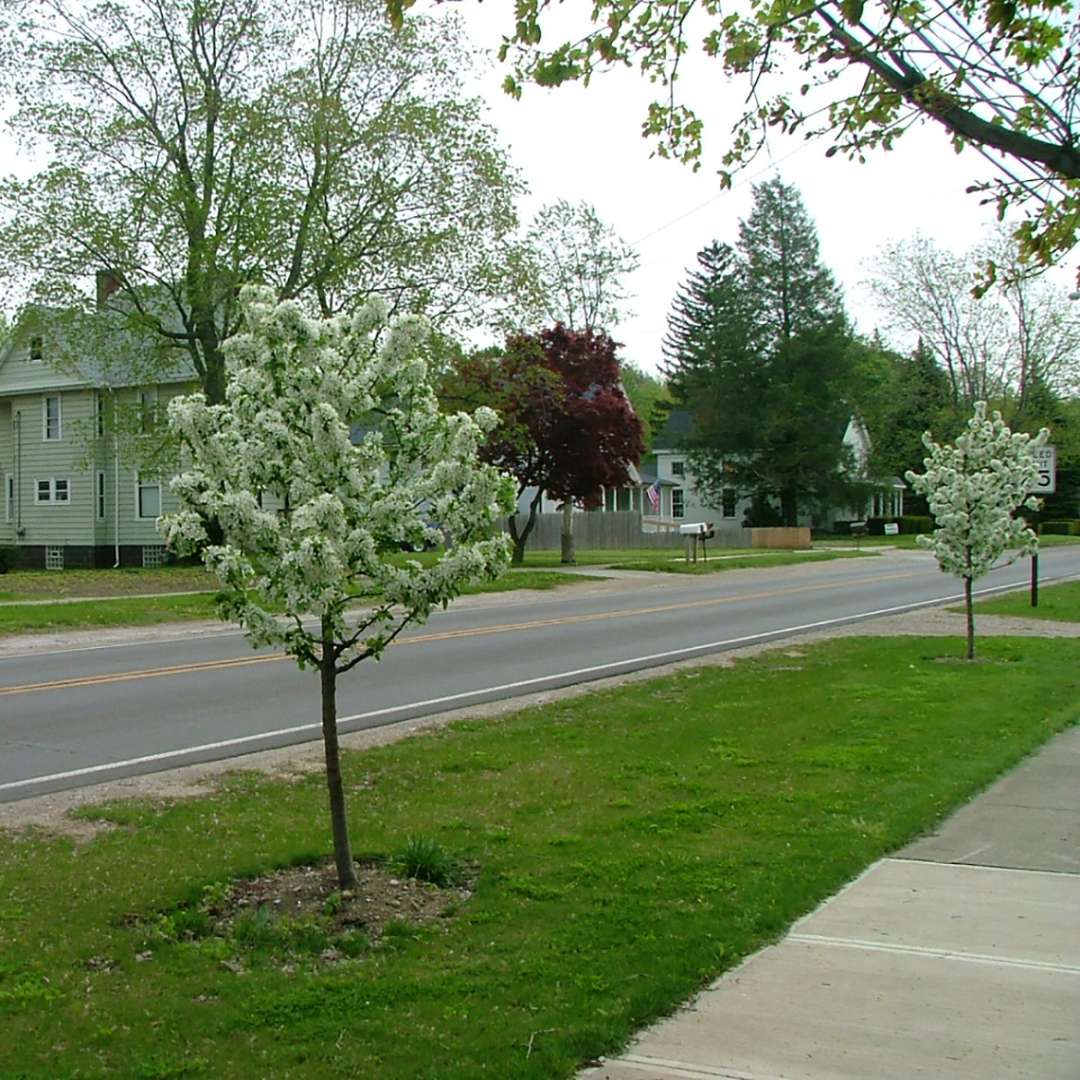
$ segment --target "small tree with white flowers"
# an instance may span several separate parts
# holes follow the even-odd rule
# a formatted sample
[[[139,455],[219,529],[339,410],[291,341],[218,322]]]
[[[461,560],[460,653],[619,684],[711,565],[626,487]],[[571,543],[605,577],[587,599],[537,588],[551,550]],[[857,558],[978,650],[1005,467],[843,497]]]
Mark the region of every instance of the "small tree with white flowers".
[[[1045,428],[1036,436],[1011,432],[997,411],[987,418],[986,402],[977,402],[966,431],[953,444],[938,445],[927,431],[922,440],[930,455],[924,459],[926,473],[907,472],[906,477],[915,492],[926,496],[937,527],[931,535],[917,537],[919,545],[932,549],[943,571],[963,578],[967,631],[967,660],[975,659],[972,582],[998,566],[1006,565],[1038,549],[1038,536],[1016,512],[1022,508],[1037,509],[1041,502],[1029,493],[1038,484],[1038,470],[1032,448],[1045,444],[1049,433]]]
[[[181,508],[158,523],[172,550],[182,554],[198,551],[222,584],[220,615],[240,622],[253,646],[273,645],[321,673],[322,732],[337,876],[342,889],[356,884],[339,758],[336,699],[337,678],[367,658],[378,659],[405,627],[423,622],[436,605],[445,606],[471,579],[497,577],[509,558],[506,537],[493,534],[493,524],[512,510],[514,484],[477,458],[477,448],[498,420],[492,409],[449,415],[440,412],[425,362],[417,355],[427,326],[414,316],[388,325],[384,306],[371,300],[352,318],[311,319],[296,302],[278,303],[271,289],[248,286],[241,294],[245,328],[225,344],[228,378],[225,404],[209,406],[201,393],[172,400],[168,420],[189,454],[190,466],[171,482]],[[429,568],[398,553],[435,544],[445,549]],[[206,522],[219,524],[222,542],[210,543]],[[360,594],[366,606],[353,607]]]

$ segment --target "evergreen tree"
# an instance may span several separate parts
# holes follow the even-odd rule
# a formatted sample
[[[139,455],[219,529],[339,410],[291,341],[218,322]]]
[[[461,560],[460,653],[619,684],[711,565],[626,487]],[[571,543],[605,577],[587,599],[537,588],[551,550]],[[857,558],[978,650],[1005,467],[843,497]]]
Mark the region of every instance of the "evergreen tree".
[[[830,273],[820,262],[815,231],[796,190],[776,180],[755,188],[755,208],[740,230],[739,251],[714,243],[699,254],[698,263],[675,298],[664,349],[675,401],[692,412],[693,420],[685,448],[703,500],[719,505],[725,487],[753,497],[764,515],[771,500],[778,500],[783,523],[794,526],[800,511],[821,500],[840,497],[846,453],[841,439],[852,408],[855,356],[838,292]]]
[[[749,284],[763,330],[774,343],[786,342],[804,333],[818,331],[844,318],[841,295],[831,273],[821,262],[816,230],[797,189],[777,178],[754,187],[754,205],[748,218],[740,224],[738,246],[746,261]]]

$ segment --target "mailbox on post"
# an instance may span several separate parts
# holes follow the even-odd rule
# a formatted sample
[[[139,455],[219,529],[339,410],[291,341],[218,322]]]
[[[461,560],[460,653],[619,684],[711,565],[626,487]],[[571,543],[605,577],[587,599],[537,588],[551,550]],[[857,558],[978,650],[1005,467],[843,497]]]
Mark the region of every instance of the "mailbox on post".
[[[684,523],[679,528],[680,534],[686,538],[686,562],[697,562],[697,546],[700,541],[703,558],[706,558],[706,541],[715,537],[715,529],[713,523],[708,522]]]

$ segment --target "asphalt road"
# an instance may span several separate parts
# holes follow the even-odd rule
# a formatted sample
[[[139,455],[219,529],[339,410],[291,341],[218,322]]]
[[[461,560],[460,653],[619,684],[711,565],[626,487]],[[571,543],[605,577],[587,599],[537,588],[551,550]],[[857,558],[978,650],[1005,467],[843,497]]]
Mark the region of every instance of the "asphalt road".
[[[598,582],[552,593],[491,594],[465,599],[398,640],[380,664],[363,663],[339,682],[341,730],[369,728],[443,710],[604,677],[832,625],[959,599],[959,581],[942,575],[931,557],[921,552],[895,552],[884,556],[685,578],[639,574],[631,581]],[[51,649],[27,639],[25,651],[0,656],[0,802],[318,738],[318,681],[314,672],[299,672],[292,661],[270,651],[253,652],[239,633],[224,628],[160,641],[150,629],[138,641]],[[1080,575],[1080,546],[1045,549],[1040,558],[1042,582]],[[1025,561],[982,578],[980,592],[1027,582],[1030,565]]]

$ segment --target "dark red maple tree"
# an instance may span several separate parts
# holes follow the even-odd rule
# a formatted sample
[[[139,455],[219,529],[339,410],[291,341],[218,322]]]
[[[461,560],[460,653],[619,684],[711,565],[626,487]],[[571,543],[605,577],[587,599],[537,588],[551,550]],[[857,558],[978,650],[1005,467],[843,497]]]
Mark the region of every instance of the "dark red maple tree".
[[[643,427],[621,387],[616,343],[604,333],[575,331],[560,324],[534,335],[516,335],[508,338],[505,350],[497,355],[467,358],[458,365],[456,395],[497,409],[502,420],[480,452],[483,458],[517,478],[519,496],[533,488],[526,523],[519,527],[516,514],[509,519],[509,530],[514,543],[513,563],[522,563],[526,544],[535,525],[542,494],[546,490],[554,499],[579,501],[590,507],[598,504],[602,488],[625,485],[644,448]]]

